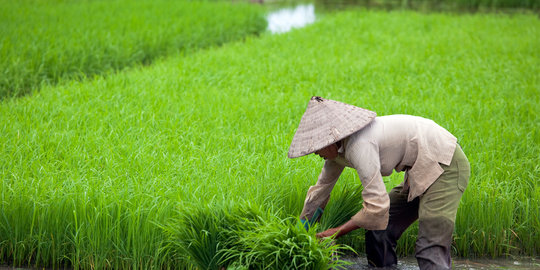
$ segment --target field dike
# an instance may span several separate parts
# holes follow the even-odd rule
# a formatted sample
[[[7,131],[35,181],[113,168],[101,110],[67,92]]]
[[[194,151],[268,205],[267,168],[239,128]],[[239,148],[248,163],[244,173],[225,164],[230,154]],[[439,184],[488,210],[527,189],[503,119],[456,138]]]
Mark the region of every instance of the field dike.
[[[277,35],[268,34],[187,55],[158,60],[154,64],[83,82],[63,81],[56,86],[46,86],[37,94],[2,101],[0,107],[0,262],[15,266],[93,268],[181,268],[189,269],[224,266],[237,269],[262,267],[275,262],[294,269],[294,262],[308,269],[326,269],[334,251],[351,252],[343,246],[331,246],[314,240],[315,231],[343,222],[360,207],[360,183],[354,170],[346,169],[336,186],[321,226],[307,232],[298,227],[295,217],[300,213],[307,188],[315,182],[323,161],[313,156],[291,160],[286,157],[289,144],[309,98],[318,95],[367,108],[381,115],[406,113],[431,118],[457,136],[472,165],[472,175],[458,212],[453,249],[455,257],[522,255],[540,255],[539,123],[540,85],[540,21],[533,15],[478,14],[474,15],[423,14],[413,12],[377,12],[357,10],[328,15],[308,27]],[[417,226],[412,226],[401,239],[397,247],[401,255],[413,253]],[[363,252],[363,232],[359,230],[336,241]],[[388,189],[402,181],[402,174],[385,179]]]

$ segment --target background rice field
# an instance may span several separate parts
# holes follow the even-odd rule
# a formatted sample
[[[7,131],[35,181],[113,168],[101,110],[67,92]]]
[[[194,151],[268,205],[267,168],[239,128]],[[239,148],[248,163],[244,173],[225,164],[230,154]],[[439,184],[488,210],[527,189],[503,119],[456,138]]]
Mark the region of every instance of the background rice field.
[[[406,113],[432,118],[457,136],[472,165],[472,176],[458,213],[453,250],[455,256],[504,256],[510,254],[536,256],[540,253],[539,113],[540,95],[540,21],[532,14],[479,14],[475,15],[425,14],[408,11],[380,12],[359,9],[325,16],[312,26],[279,35],[264,34],[221,46],[158,59],[148,66],[137,66],[106,77],[97,76],[84,81],[61,79],[57,85],[43,85],[40,91],[23,97],[4,99],[0,105],[0,262],[12,265],[89,268],[217,268],[220,264],[238,268],[287,262],[290,268],[325,269],[333,251],[297,226],[294,217],[300,213],[306,191],[314,183],[323,161],[313,156],[291,160],[286,158],[288,147],[309,98],[318,95],[374,110],[380,115]],[[342,223],[360,207],[360,183],[353,169],[347,169],[336,186],[320,229]],[[416,227],[412,226],[400,240],[398,249],[402,255],[413,253]],[[363,252],[363,232],[359,230],[337,242]],[[402,180],[402,175],[385,178],[388,189]],[[286,250],[293,250],[299,261],[293,266]]]
[[[24,0],[18,1],[0,0],[0,69],[3,73],[0,77],[0,97],[23,95],[36,90],[43,84],[54,84],[63,79],[78,79],[106,74],[129,66],[150,64],[157,58],[173,54],[185,53],[203,47],[218,45],[263,31],[266,26],[262,9],[257,6],[238,3],[234,5],[223,1],[208,2],[202,1],[146,0],[115,0],[111,1],[97,0],[90,1],[68,0]]]

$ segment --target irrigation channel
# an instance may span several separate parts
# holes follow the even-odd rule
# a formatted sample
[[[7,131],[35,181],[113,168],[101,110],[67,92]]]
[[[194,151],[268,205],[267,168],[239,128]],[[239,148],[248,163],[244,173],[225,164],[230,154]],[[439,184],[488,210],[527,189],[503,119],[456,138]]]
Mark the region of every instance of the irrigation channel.
[[[274,34],[281,34],[295,29],[304,27],[315,22],[316,16],[315,4],[312,3],[306,4],[305,3],[290,7],[278,8],[272,11],[267,15],[268,25],[268,30]],[[476,269],[521,269],[525,270],[540,269],[540,258],[524,258],[482,259],[473,259],[455,258],[453,262],[453,269],[473,270]],[[391,270],[408,270],[419,269],[414,257],[407,257],[399,259],[398,266],[376,269]],[[352,263],[346,269],[359,270],[375,269],[368,266],[367,260],[363,257],[347,257],[346,260]],[[336,8],[343,8],[343,6],[335,7]],[[326,10],[328,7],[324,7]]]

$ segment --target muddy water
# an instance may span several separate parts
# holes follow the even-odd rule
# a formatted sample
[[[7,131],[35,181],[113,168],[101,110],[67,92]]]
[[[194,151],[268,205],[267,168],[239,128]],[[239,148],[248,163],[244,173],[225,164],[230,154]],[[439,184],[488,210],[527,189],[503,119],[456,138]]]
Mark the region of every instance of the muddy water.
[[[524,258],[502,259],[469,259],[457,258],[453,260],[453,265],[452,269],[463,270],[489,270],[500,269],[535,270],[540,269],[540,258]],[[415,258],[413,257],[400,258],[397,265],[392,267],[376,268],[369,267],[365,257],[347,257],[346,260],[353,264],[346,267],[346,269],[355,270],[372,270],[376,269],[379,270],[415,270],[419,269]]]

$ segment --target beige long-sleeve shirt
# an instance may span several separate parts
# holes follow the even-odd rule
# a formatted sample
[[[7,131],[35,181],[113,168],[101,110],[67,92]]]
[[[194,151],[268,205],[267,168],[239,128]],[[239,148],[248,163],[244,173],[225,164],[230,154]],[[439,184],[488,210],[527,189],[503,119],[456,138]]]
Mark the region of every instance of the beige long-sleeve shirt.
[[[449,165],[456,147],[457,138],[432,120],[416,116],[404,115],[391,115],[377,117],[367,126],[343,140],[338,157],[332,160],[326,160],[317,181],[316,185],[309,187],[301,217],[310,219],[318,207],[324,208],[329,200],[330,194],[344,167],[350,167],[356,170],[363,186],[363,208],[350,219],[359,227],[371,230],[385,230],[388,223],[390,201],[382,177],[390,175],[394,170],[398,172],[406,171],[405,178],[403,184],[409,191],[408,197],[409,201],[424,193],[431,184],[442,174],[443,170],[439,164]]]

